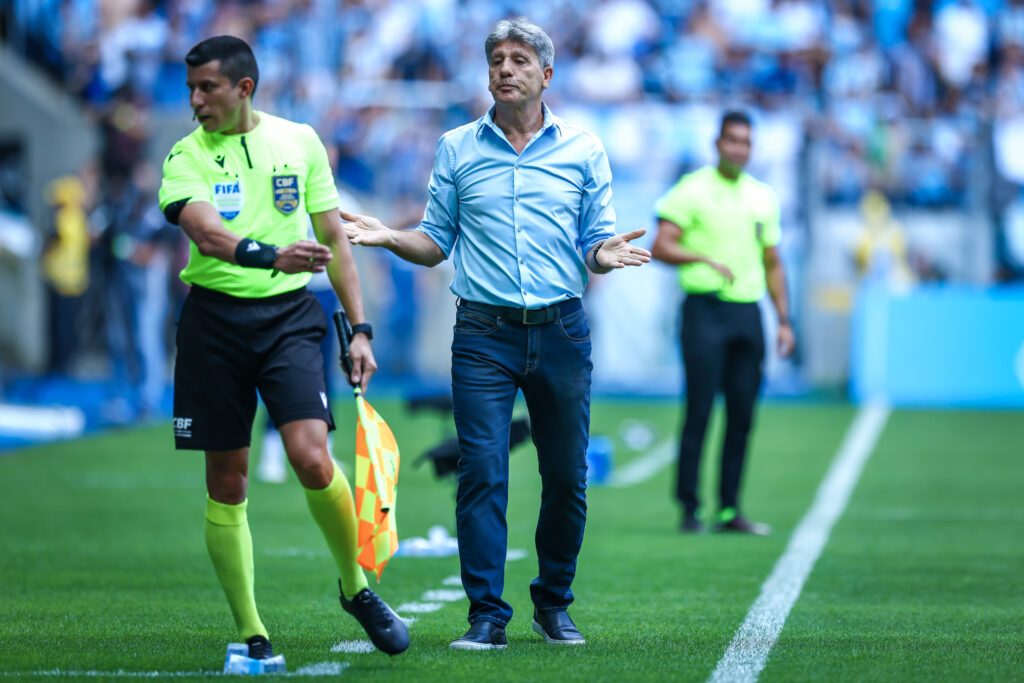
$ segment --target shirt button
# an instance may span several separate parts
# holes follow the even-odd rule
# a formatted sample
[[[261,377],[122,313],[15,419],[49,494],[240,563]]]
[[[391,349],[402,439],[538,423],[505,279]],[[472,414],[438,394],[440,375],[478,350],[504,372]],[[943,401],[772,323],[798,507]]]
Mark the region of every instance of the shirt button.
[[[525,260],[521,258],[520,257],[519,262],[520,264],[524,264],[525,262]]]
[[[518,202],[519,200],[519,196],[515,194],[514,201]]]

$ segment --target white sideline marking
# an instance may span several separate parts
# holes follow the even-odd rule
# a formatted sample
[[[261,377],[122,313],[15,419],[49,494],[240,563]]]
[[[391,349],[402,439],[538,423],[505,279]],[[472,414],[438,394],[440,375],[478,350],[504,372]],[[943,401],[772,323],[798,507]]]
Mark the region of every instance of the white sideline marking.
[[[343,641],[336,644],[331,648],[331,652],[338,653],[370,653],[375,651],[376,647],[368,640],[356,640],[352,641]]]
[[[118,677],[144,678],[181,677],[199,677],[222,676],[221,671],[194,671],[190,672],[182,671],[173,672],[167,671],[127,671],[123,670],[111,671],[100,671],[86,670],[82,671],[53,669],[51,670],[12,672],[0,672],[0,676],[11,677],[80,677],[109,678]]]
[[[220,671],[211,670],[207,671],[127,671],[123,670],[109,671],[84,670],[80,671],[53,669],[42,671],[8,672],[0,672],[0,676],[9,677],[82,677],[106,679],[111,678],[198,678],[227,676]],[[296,671],[283,674],[274,674],[291,677],[337,676],[352,664],[345,662],[323,662],[302,667]]]
[[[842,513],[866,463],[884,427],[890,412],[889,407],[879,404],[868,404],[858,413],[816,494],[814,502],[793,533],[785,551],[762,586],[761,593],[750,609],[744,622],[737,630],[727,650],[709,679],[709,683],[754,683],[765,666],[769,654],[808,576],[827,541],[833,526]]]
[[[414,602],[410,603],[405,603],[395,609],[396,612],[401,613],[428,613],[440,610],[443,606],[443,604],[439,602]]]
[[[441,589],[427,591],[423,594],[421,599],[426,602],[454,602],[466,598],[465,590]]]
[[[284,675],[291,676],[334,676],[339,675],[347,668],[352,665],[347,662],[320,662],[322,663],[313,664],[302,667],[294,672],[290,672]]]
[[[460,575],[454,575],[447,577],[443,580],[442,585],[447,586],[457,586],[462,587],[462,580]]]
[[[621,469],[613,470],[612,476],[608,486],[615,488],[631,486],[648,480],[676,459],[675,439],[666,439],[645,455],[632,461]]]

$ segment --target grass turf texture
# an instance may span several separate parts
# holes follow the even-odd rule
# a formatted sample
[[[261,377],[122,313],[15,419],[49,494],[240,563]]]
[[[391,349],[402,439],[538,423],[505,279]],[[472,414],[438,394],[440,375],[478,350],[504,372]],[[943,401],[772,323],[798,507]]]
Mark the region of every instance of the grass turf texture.
[[[348,663],[342,676],[381,680],[707,680],[814,495],[856,411],[848,406],[773,403],[761,408],[746,479],[745,508],[751,517],[774,524],[770,538],[677,534],[678,510],[670,498],[673,468],[627,488],[594,487],[588,492],[589,518],[571,612],[589,642],[579,649],[547,646],[531,631],[528,583],[537,571],[532,542],[540,490],[533,447],[520,447],[512,455],[508,546],[528,551],[526,559],[508,562],[505,596],[517,613],[509,627],[509,649],[502,652],[452,652],[446,646],[467,628],[465,598],[413,617],[411,650],[401,655],[331,653],[336,642],[366,639],[358,624],[337,605],[333,564],[292,474],[286,486],[251,482],[249,515],[255,549],[258,604],[277,651],[286,655],[289,671],[324,662]],[[1019,503],[1024,477],[1024,422],[1017,413],[897,412],[893,416],[768,660],[762,680],[1013,680],[1024,671],[1024,641],[1020,626],[1024,605],[1024,522]],[[0,677],[43,671],[112,672],[220,672],[226,642],[237,638],[203,543],[204,492],[201,454],[173,452],[169,427],[120,432],[0,456],[0,587]],[[398,510],[399,537],[422,536],[436,523],[454,530],[454,480],[438,481],[414,460],[447,433],[441,419],[383,401],[375,405],[393,428],[403,453]],[[618,440],[618,427],[627,417],[648,421],[660,441],[675,438],[680,408],[672,402],[595,402],[592,431],[614,438],[616,468],[639,456]],[[456,557],[393,559],[378,590],[393,607],[422,599],[459,571]],[[336,457],[350,463],[355,418],[345,401],[337,403]],[[714,503],[718,438],[711,440],[704,468],[705,500]]]

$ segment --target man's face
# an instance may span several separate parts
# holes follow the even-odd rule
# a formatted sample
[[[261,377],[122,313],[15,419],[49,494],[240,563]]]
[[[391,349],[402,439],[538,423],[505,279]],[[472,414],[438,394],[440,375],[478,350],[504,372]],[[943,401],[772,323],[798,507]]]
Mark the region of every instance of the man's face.
[[[716,143],[720,159],[720,164],[724,169],[733,173],[739,173],[748,162],[751,151],[751,140],[752,132],[750,126],[740,123],[730,123],[725,125]]]
[[[228,77],[219,72],[220,60],[214,60],[198,66],[188,66],[186,83],[190,92],[190,105],[205,132],[229,132],[238,125],[243,104],[252,92],[252,79],[242,78],[233,87]]]
[[[548,87],[553,73],[552,67],[541,67],[538,56],[532,47],[518,42],[509,40],[497,44],[492,51],[489,66],[489,89],[496,103],[516,105],[539,99],[542,91]]]

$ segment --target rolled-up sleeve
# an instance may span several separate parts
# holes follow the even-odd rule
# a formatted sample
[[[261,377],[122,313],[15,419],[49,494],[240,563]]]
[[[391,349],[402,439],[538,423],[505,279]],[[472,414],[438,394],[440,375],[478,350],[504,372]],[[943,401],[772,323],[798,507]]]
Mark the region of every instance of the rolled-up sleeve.
[[[612,201],[612,191],[611,186],[612,176],[607,155],[600,141],[595,138],[593,148],[586,162],[586,174],[580,212],[580,245],[581,253],[584,257],[601,241],[612,237],[615,233],[615,213]]]
[[[450,257],[458,236],[458,221],[459,215],[458,194],[454,181],[454,155],[448,142],[443,136],[438,143],[433,169],[430,176],[428,188],[428,200],[423,220],[417,229],[432,239],[444,253],[446,258]]]

